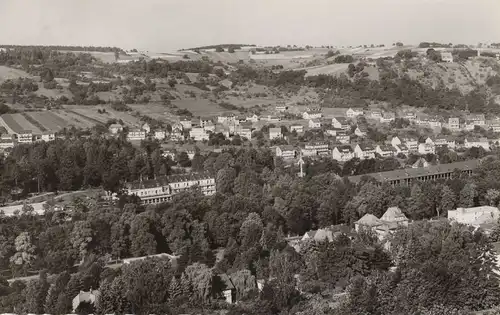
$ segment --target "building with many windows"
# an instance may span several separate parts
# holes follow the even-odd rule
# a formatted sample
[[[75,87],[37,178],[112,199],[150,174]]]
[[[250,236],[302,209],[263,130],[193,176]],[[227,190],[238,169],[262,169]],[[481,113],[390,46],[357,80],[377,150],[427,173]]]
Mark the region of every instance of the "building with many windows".
[[[195,187],[199,188],[204,195],[211,195],[215,194],[216,190],[215,178],[207,173],[193,173],[189,174],[185,174],[160,177],[156,179],[135,181],[127,184],[126,187],[128,195],[134,195],[140,198],[143,204],[155,204],[165,202],[171,200],[172,196],[174,195]]]

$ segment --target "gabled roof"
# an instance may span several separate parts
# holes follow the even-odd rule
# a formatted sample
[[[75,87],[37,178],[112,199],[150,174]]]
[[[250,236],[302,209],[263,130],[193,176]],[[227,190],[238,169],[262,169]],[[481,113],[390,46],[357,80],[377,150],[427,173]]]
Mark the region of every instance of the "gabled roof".
[[[355,222],[356,224],[361,225],[373,227],[383,225],[383,222],[372,214],[365,214],[362,218]]]
[[[396,207],[390,207],[383,215],[380,219],[380,220],[390,222],[395,222],[408,221],[407,217],[403,214],[400,208]]]
[[[269,132],[272,133],[270,132],[277,133],[281,133],[281,128],[269,128]]]
[[[279,148],[283,151],[292,151],[296,149],[291,145],[282,145],[284,146],[279,146]]]
[[[361,143],[363,144],[358,144],[361,150],[364,151],[374,151],[375,149],[372,144],[367,144]]]
[[[339,152],[344,153],[352,153],[353,151],[352,147],[348,145],[342,145],[344,146],[339,146],[335,147]]]
[[[335,119],[341,124],[348,124],[348,122],[346,118],[344,117],[334,117],[334,119]]]

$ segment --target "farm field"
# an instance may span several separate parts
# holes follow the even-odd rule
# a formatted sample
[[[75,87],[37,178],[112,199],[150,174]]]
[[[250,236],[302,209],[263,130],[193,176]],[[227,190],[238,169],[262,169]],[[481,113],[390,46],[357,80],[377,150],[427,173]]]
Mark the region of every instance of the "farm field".
[[[73,126],[77,128],[84,128],[84,129],[93,127],[95,124],[93,121],[86,119],[83,118],[70,112],[63,110],[56,110],[54,112],[68,123],[67,127],[72,126]]]
[[[23,77],[27,78],[31,78],[32,76],[26,72],[18,69],[11,68],[4,66],[0,66],[0,83],[7,80],[11,79],[15,79]]]
[[[227,110],[208,100],[204,99],[187,99],[183,100],[175,100],[171,102],[182,109],[186,109],[190,111],[195,116],[212,116],[224,113],[231,112],[237,113],[234,111]]]
[[[328,65],[316,67],[297,69],[295,70],[305,70],[307,71],[306,76],[311,76],[323,74],[330,75],[337,75],[346,71],[348,67],[348,64],[330,64],[332,65]]]
[[[65,106],[66,109],[83,116],[87,117],[87,119],[95,121],[101,123],[105,123],[111,119],[120,119],[128,126],[140,126],[139,119],[126,112],[122,112],[116,111],[112,109],[108,106],[91,106],[93,107],[85,106]],[[97,112],[99,109],[107,111],[105,113],[101,114]]]

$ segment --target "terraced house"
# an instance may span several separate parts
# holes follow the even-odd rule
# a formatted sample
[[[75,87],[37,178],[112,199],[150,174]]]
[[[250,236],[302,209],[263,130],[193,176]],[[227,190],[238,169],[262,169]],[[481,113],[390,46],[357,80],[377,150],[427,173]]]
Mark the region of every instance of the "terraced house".
[[[134,195],[140,198],[143,204],[155,204],[169,201],[174,195],[195,187],[199,188],[204,195],[213,195],[216,191],[215,178],[207,173],[193,173],[189,174],[166,176],[150,180],[141,180],[129,183],[126,186],[128,195]]]

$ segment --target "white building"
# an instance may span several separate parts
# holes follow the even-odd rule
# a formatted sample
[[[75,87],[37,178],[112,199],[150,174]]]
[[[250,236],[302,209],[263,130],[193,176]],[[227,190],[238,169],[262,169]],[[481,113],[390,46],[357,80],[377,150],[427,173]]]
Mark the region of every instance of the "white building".
[[[141,128],[143,130],[148,134],[151,132],[151,129],[148,123],[144,123]]]
[[[332,158],[340,162],[345,162],[350,160],[355,157],[354,152],[351,146],[347,145],[343,145],[345,146],[339,146],[335,147],[332,151]]]
[[[477,147],[481,147],[485,150],[489,152],[490,148],[489,142],[487,138],[466,138],[464,141],[464,147],[467,148]]]
[[[217,117],[217,122],[221,124],[235,124],[236,120],[236,118],[234,114],[227,114],[225,115],[221,115]]]
[[[449,118],[448,121],[448,128],[452,131],[459,131],[460,129],[460,119],[458,118]]]
[[[245,138],[250,140],[252,137],[252,132],[251,128],[240,126],[237,127],[235,131],[235,134],[239,135],[241,138]]]
[[[161,141],[165,139],[166,137],[166,132],[163,130],[156,130],[154,134],[154,138]]]
[[[304,145],[302,149],[302,155],[305,156],[312,156],[321,155],[323,156],[330,155],[330,151],[328,143],[322,142],[312,142]]]
[[[279,157],[283,158],[285,160],[295,159],[296,152],[293,146],[289,145],[285,145],[287,146],[280,146],[276,147],[276,156]]]
[[[176,175],[168,176],[150,180],[137,181],[126,184],[126,187],[128,195],[134,195],[140,198],[143,204],[155,204],[169,201],[173,195],[180,193],[189,189],[197,187],[204,195],[211,195],[215,194],[216,190],[215,178],[208,174],[189,173],[191,174]]]
[[[395,150],[396,155],[401,154],[405,154],[403,155],[408,156],[410,152],[409,148],[404,144],[399,144],[401,145],[393,145],[393,147]]]
[[[56,137],[54,132],[43,132],[41,136],[41,140],[46,142],[55,141]]]
[[[254,123],[259,121],[260,117],[255,114],[254,114],[251,116],[247,117],[247,121],[249,121],[254,122]]]
[[[180,124],[182,125],[183,129],[188,129],[188,130],[192,128],[192,120],[190,118],[186,117],[182,118],[181,117]]]
[[[336,136],[335,137],[336,141],[342,144],[349,144],[350,142],[350,136],[348,135],[344,132],[337,132]]]
[[[302,114],[302,118],[306,120],[316,119],[320,119],[322,117],[322,113],[317,111],[307,111]]]
[[[452,63],[453,61],[453,57],[451,52],[441,52],[441,59],[445,62]]]
[[[111,124],[109,127],[109,132],[112,134],[117,134],[122,131],[123,131],[123,126],[119,124]]]
[[[348,130],[350,127],[349,123],[345,117],[336,117],[332,118],[332,126],[337,129]]]
[[[363,115],[364,114],[363,110],[361,110],[349,108],[346,112],[346,116],[349,118],[352,118]]]
[[[457,208],[456,210],[452,210],[448,209],[448,219],[451,221],[455,221],[459,223],[475,226],[479,226],[483,224],[488,224],[497,223],[500,215],[500,211],[497,207],[485,206],[480,207],[466,208]]]
[[[296,131],[298,133],[303,133],[304,131],[304,126],[300,125],[291,125],[290,128],[290,132]]]
[[[318,119],[313,119],[309,120],[309,121],[308,125],[310,129],[320,129],[321,127],[321,121]]]
[[[456,142],[454,139],[445,137],[439,137],[441,138],[436,138],[434,141],[435,146],[438,147],[447,147],[448,149],[455,150],[456,146]]]
[[[354,132],[356,136],[361,137],[365,137],[367,135],[368,131],[367,127],[366,126],[358,125]]]
[[[435,145],[427,143],[420,143],[418,147],[418,153],[421,154],[435,154]]]
[[[392,157],[396,155],[396,151],[392,146],[384,145],[377,145],[376,149],[375,150],[376,153],[383,157]]]
[[[269,139],[279,139],[283,137],[281,130],[281,128],[269,128]]]
[[[395,120],[395,113],[391,112],[384,112],[380,118],[380,122],[383,123],[389,123]]]
[[[366,159],[375,158],[375,148],[371,145],[361,144],[357,144],[354,149],[355,158],[356,157],[360,159]]]
[[[129,131],[127,135],[127,140],[130,141],[138,141],[145,140],[146,138],[146,131],[145,131],[141,129],[133,129]]]
[[[33,134],[31,130],[24,130],[17,134],[17,139],[19,143],[32,143],[33,141]]]
[[[195,127],[197,128],[192,128],[189,133],[190,137],[196,141],[202,141],[210,139],[209,138],[209,134],[204,130],[206,129],[199,127]]]

